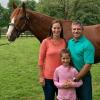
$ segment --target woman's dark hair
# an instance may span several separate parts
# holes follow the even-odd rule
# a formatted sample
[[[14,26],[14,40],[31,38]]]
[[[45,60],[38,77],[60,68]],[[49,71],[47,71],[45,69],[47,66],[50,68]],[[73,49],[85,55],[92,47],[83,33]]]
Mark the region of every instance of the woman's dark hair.
[[[61,28],[60,38],[63,38],[63,28],[62,24],[60,20],[53,20],[51,23],[51,25],[49,29],[49,35],[48,36],[52,38],[53,34],[52,32],[52,28],[53,24],[58,23],[60,24]]]

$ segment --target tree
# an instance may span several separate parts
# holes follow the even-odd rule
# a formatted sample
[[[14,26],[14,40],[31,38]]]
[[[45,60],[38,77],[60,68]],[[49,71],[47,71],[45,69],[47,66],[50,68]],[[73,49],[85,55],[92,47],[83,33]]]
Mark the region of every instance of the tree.
[[[30,0],[28,1],[26,6],[28,7],[26,8],[32,9],[30,10],[35,11],[36,3],[34,0]]]
[[[88,25],[91,24],[96,24],[100,23],[100,0],[39,0],[39,2],[36,7],[36,10],[46,14],[50,16],[52,16],[56,18],[61,18],[69,20],[77,20],[83,23]]]
[[[88,25],[91,24],[96,24],[100,23],[100,16],[99,18],[100,14],[100,11],[99,13],[100,9],[100,1],[98,0],[83,0],[85,1],[81,0],[75,0],[73,3],[73,7],[71,17],[71,19],[75,20],[79,20],[79,21]]]
[[[0,5],[0,27],[2,27],[7,26],[8,20],[8,9],[4,8]]]
[[[62,5],[60,5],[58,4],[60,3],[55,0],[40,0],[36,7],[36,10],[42,13],[44,13],[50,16],[52,16],[58,18],[63,18],[64,17],[62,11]]]

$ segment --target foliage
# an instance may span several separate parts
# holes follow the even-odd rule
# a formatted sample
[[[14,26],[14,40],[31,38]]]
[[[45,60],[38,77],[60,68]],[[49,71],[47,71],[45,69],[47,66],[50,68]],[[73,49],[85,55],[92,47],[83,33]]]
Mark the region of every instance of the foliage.
[[[0,4],[0,26],[2,26],[2,22],[1,22],[3,18],[3,12],[2,11],[4,10],[2,6]]]
[[[32,9],[30,10],[35,11],[36,2],[33,0],[29,0],[31,1],[27,2],[26,6],[28,7],[26,8]]]
[[[99,24],[100,22],[100,0],[39,0],[39,3],[37,3],[33,0],[28,0],[28,2],[26,2],[26,7],[34,11],[36,10],[37,11],[48,15],[56,18],[71,20],[77,20],[84,24],[88,25],[93,24]],[[12,6],[13,2],[14,2],[18,5],[16,6],[21,6],[21,4],[22,4],[20,0],[9,0],[8,7],[9,8],[3,8],[0,4],[0,27],[3,27],[8,25],[9,21],[10,15],[13,9]]]
[[[8,17],[9,13],[8,15],[8,9],[3,8],[0,4],[0,27],[8,26],[7,25],[8,21]]]
[[[52,16],[58,18],[63,18],[64,16],[63,12],[62,14],[63,10],[63,6],[59,4],[60,3],[55,0],[39,0],[41,1],[37,4],[36,9],[38,11],[42,13],[44,13],[50,16]]]
[[[91,24],[96,24],[100,23],[100,0],[40,0],[40,1],[37,6],[37,10],[41,12],[57,18],[60,18],[70,20],[77,20],[84,24],[88,25]]]
[[[73,4],[72,12],[71,17],[72,15],[71,19],[78,20],[82,21],[81,22],[89,25],[90,24],[99,24],[100,22],[100,16],[99,18],[100,14],[100,11],[99,13],[100,9],[100,1],[98,0],[75,0]]]

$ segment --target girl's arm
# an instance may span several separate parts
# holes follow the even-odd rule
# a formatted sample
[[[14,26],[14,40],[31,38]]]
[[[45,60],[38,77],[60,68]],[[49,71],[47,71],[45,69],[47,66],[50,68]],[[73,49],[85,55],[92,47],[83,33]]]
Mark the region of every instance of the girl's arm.
[[[54,73],[54,75],[53,79],[54,83],[57,88],[64,88],[64,83],[60,83],[59,80],[59,78],[57,68]]]

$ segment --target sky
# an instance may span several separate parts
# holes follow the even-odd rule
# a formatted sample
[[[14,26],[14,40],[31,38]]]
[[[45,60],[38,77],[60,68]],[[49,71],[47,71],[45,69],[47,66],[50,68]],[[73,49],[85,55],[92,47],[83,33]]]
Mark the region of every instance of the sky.
[[[0,2],[3,7],[7,7],[8,0],[0,0]]]
[[[0,0],[1,5],[6,8],[7,6],[7,4],[9,0]],[[37,0],[33,0],[37,2],[39,1]]]

